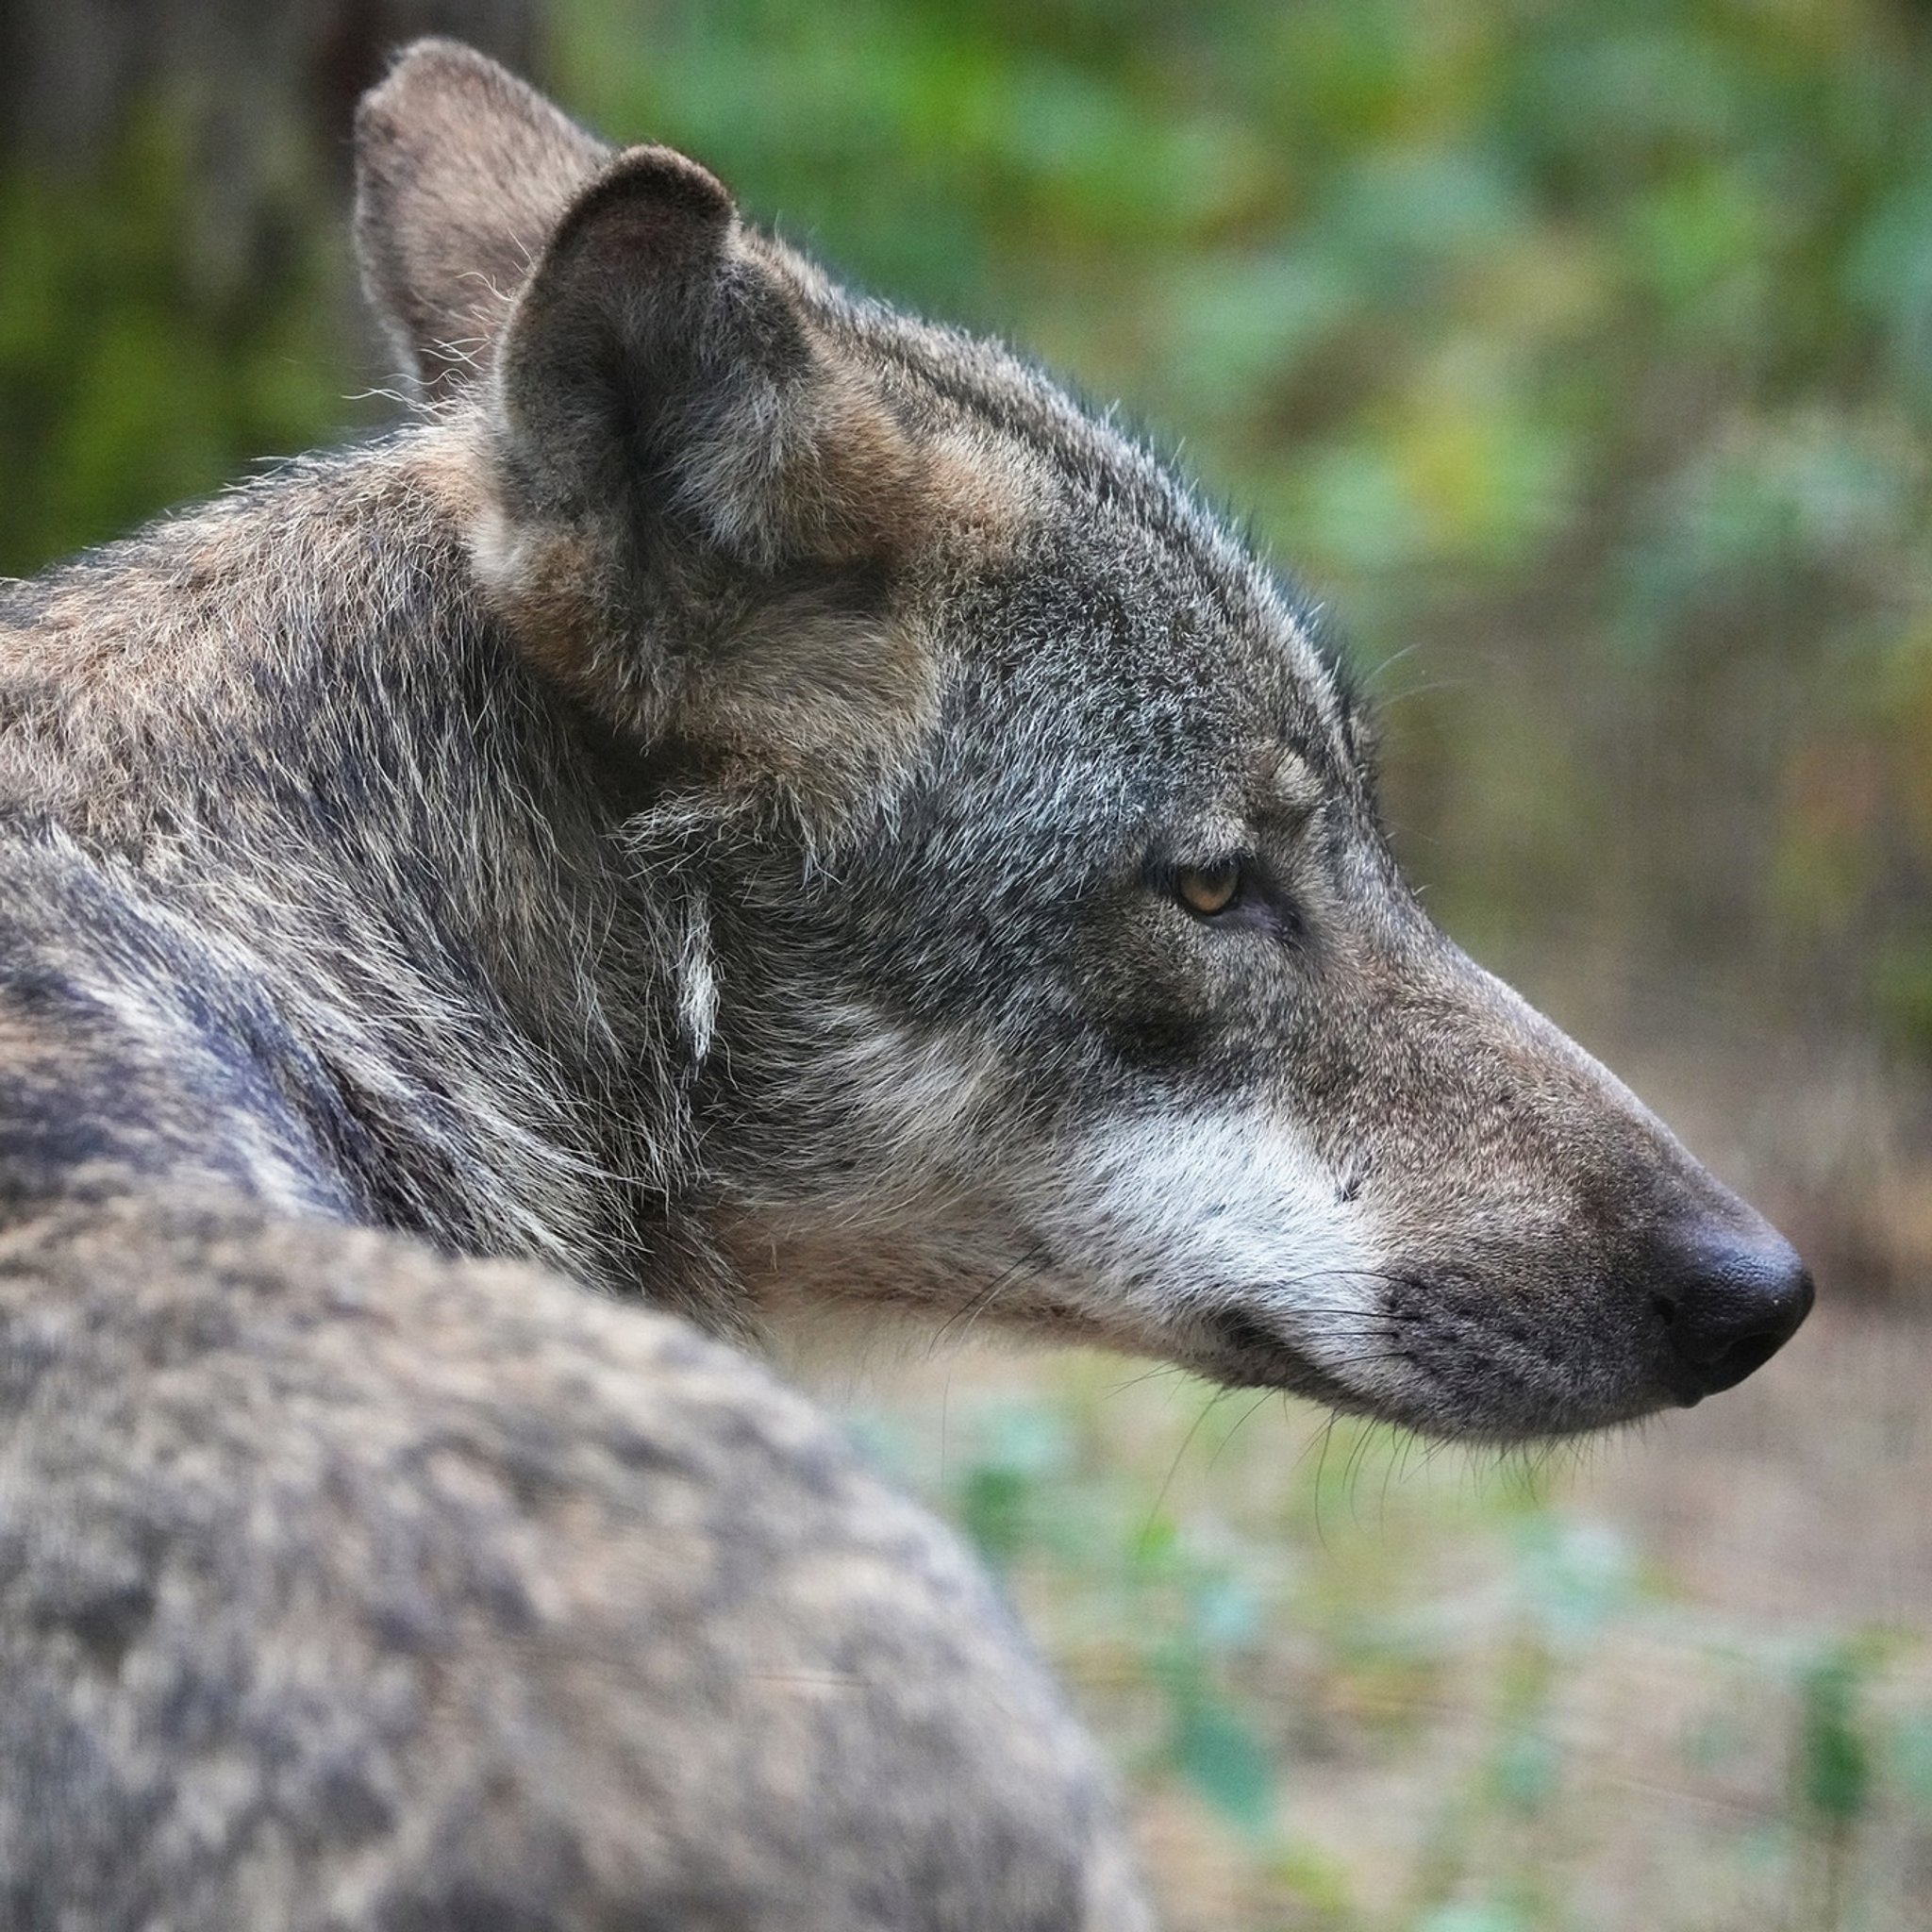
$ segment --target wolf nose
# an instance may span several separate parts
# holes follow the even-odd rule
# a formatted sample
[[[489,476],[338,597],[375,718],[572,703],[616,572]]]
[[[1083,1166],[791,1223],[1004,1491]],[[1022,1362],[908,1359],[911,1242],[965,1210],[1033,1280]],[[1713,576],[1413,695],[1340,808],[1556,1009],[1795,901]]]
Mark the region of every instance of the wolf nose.
[[[1652,1300],[1667,1327],[1675,1353],[1693,1373],[1699,1396],[1730,1389],[1762,1366],[1796,1331],[1813,1306],[1813,1281],[1797,1252],[1768,1227],[1757,1240],[1729,1232],[1704,1233],[1686,1243],[1661,1272],[1664,1278]]]

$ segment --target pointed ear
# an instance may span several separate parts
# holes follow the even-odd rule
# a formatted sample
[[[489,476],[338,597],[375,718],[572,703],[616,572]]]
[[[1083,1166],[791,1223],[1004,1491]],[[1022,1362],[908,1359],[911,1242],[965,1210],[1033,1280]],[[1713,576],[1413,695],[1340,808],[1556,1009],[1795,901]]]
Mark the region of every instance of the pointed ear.
[[[826,328],[823,284],[807,265],[741,226],[727,191],[700,165],[664,147],[627,150],[568,209],[517,303],[498,358],[494,387],[498,458],[510,515],[573,524],[619,512],[635,536],[675,543],[684,556],[714,551],[741,568],[856,561],[891,536],[893,505],[917,469],[909,442],[874,387]]]
[[[741,225],[725,189],[698,164],[659,146],[627,150],[570,206],[518,300],[505,330],[489,394],[490,505],[472,531],[473,553],[491,601],[528,654],[635,743],[676,741],[747,790],[781,789],[794,799],[854,798],[899,760],[929,718],[935,670],[918,639],[891,614],[903,562],[933,525],[938,471],[934,451],[893,412],[856,312],[807,264]]]
[[[417,42],[401,56],[388,77],[362,99],[356,118],[357,246],[366,292],[425,396],[451,396],[489,365],[512,301],[570,203],[606,167],[613,152],[495,63],[456,42],[433,39]]]

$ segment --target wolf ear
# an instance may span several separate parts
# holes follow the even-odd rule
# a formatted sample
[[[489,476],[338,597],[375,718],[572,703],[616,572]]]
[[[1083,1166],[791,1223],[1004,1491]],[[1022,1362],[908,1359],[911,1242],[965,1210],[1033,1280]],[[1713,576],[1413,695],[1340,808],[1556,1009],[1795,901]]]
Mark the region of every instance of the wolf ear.
[[[495,63],[459,43],[429,38],[407,48],[384,81],[362,98],[356,119],[357,245],[366,292],[425,395],[448,398],[491,363],[491,353],[519,289],[571,201],[608,165],[613,152]]]
[[[462,423],[466,448],[481,460],[465,533],[485,596],[525,654],[633,744],[675,743],[738,792],[780,791],[802,806],[834,808],[871,794],[927,724],[937,673],[924,647],[891,612],[895,561],[934,528],[941,508],[978,491],[977,473],[900,422],[855,311],[808,264],[741,225],[724,187],[695,162],[655,145],[614,154],[489,60],[451,42],[429,41],[412,47],[358,114],[358,247],[371,294],[431,399],[474,396],[483,407]]]
[[[643,146],[624,152],[566,210],[510,315],[497,360],[492,393],[500,480],[512,521],[573,525],[616,517],[638,544],[671,542],[684,560],[710,554],[740,570],[858,562],[889,540],[917,467],[909,441],[855,360],[827,331],[816,272],[740,225],[728,192],[700,165],[664,147]]]
[[[727,191],[698,164],[659,146],[623,153],[565,211],[508,320],[488,394],[492,501],[473,530],[473,553],[492,602],[526,652],[634,741],[673,738],[762,787],[773,778],[796,794],[835,791],[889,763],[925,717],[932,666],[888,615],[893,563],[928,525],[935,501],[935,456],[896,417],[851,337],[843,308],[811,268],[740,225]]]

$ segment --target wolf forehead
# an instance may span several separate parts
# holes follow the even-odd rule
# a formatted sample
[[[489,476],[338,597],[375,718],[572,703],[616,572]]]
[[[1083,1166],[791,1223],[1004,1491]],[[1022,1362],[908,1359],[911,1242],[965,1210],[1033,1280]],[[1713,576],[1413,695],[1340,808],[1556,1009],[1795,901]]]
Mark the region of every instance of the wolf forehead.
[[[1267,567],[1158,451],[1084,408],[1053,381],[995,343],[909,321],[873,304],[852,304],[841,333],[854,357],[873,361],[883,395],[917,439],[974,474],[985,500],[1001,502],[1007,517],[993,529],[953,526],[940,536],[930,577],[908,572],[911,593],[929,591],[944,646],[960,654],[969,688],[981,697],[1008,693],[1017,715],[1000,715],[1003,729],[1033,724],[1077,744],[1158,750],[1164,769],[1191,782],[1242,763],[1263,793],[1277,778],[1292,789],[1284,752],[1333,785],[1368,775],[1369,733],[1357,687],[1315,603]]]
[[[1144,948],[1110,914],[1163,867],[1208,864],[1292,843],[1319,810],[1326,820],[1325,856],[1346,866],[1381,850],[1371,724],[1345,659],[1309,599],[1259,558],[1158,449],[1121,429],[1003,346],[846,295],[800,267],[819,352],[860,377],[953,498],[946,514],[926,519],[917,537],[831,578],[854,614],[836,647],[858,657],[878,645],[863,616],[877,612],[937,665],[937,698],[904,764],[874,775],[898,810],[843,853],[849,880],[883,888],[848,920],[867,943],[867,969],[908,1012],[958,1018],[958,996],[999,958],[999,970],[1064,967],[1085,941],[1155,970],[1125,1004],[1199,1005],[1204,991],[1165,943]],[[905,880],[922,874],[930,889],[906,900]]]

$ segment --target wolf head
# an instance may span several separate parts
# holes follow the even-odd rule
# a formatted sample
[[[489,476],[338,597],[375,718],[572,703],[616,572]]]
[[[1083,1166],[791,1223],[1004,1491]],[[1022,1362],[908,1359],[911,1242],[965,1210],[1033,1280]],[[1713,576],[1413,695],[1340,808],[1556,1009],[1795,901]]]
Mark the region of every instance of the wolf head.
[[[1439,1433],[1501,1440],[1592,1428],[1727,1388],[1765,1361],[1804,1319],[1812,1287],[1797,1256],[1604,1069],[1435,929],[1401,879],[1376,818],[1372,741],[1346,678],[1300,606],[1167,469],[1004,350],[849,296],[787,248],[746,226],[710,174],[662,147],[612,152],[488,61],[445,42],[414,48],[361,109],[358,237],[370,291],[423,390],[474,465],[466,541],[489,602],[528,658],[619,747],[638,876],[677,910],[677,992],[708,1223],[759,1307],[913,1308],[1166,1357],[1232,1384],[1279,1387]]]

